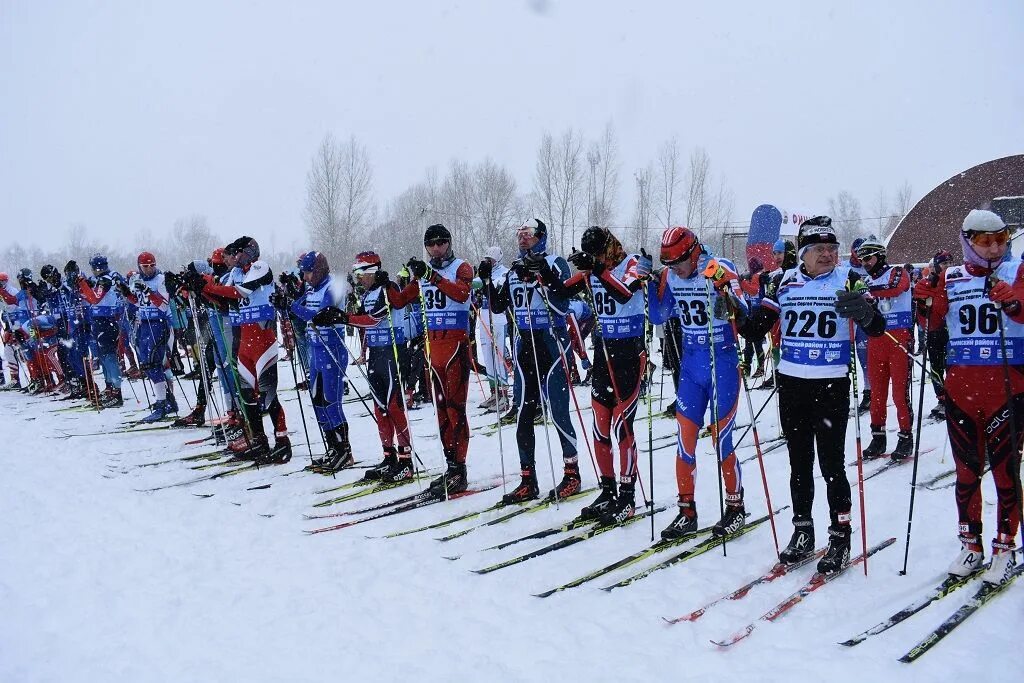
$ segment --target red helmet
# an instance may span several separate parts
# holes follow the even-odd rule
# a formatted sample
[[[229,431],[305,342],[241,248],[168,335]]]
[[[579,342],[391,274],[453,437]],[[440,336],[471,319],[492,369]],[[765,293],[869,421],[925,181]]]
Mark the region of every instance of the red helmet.
[[[6,283],[9,281],[9,277],[7,273],[5,272],[0,272],[0,283]]]
[[[371,274],[376,272],[381,269],[382,262],[378,254],[372,251],[365,251],[357,254],[353,267],[353,271],[356,275],[365,274]]]
[[[216,247],[213,251],[211,255],[210,260],[211,265],[224,265],[224,248],[220,247]]]
[[[138,255],[137,262],[140,267],[145,265],[156,266],[156,258],[151,252],[145,251]]]
[[[678,226],[667,229],[663,234],[660,250],[660,259],[663,264],[669,266],[678,264],[688,259],[695,270],[701,253],[701,245],[695,234],[689,228]]]

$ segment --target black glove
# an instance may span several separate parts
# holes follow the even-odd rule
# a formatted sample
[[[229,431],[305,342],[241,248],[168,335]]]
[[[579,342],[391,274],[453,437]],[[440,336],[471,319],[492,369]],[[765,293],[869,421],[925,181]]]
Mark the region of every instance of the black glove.
[[[567,261],[579,270],[582,271],[592,271],[595,266],[595,260],[591,255],[583,251],[576,250],[574,246],[572,253],[567,257]]]
[[[486,281],[491,279],[493,271],[493,262],[489,259],[484,259],[479,265],[477,269],[477,273],[481,280]]]
[[[730,309],[729,302],[726,296],[716,296],[714,301],[713,314],[714,318],[720,320],[728,320],[730,317]]]
[[[530,276],[530,272],[522,259],[516,259],[510,266],[510,270],[512,270],[521,281],[532,281],[533,278]]]
[[[141,294],[145,294],[149,291],[149,287],[141,280],[137,280],[133,285],[133,289],[137,292]]]
[[[414,257],[409,259],[406,265],[413,277],[418,280],[428,277],[428,271],[431,271],[429,265],[421,259]]]
[[[123,296],[130,296],[133,292],[126,282],[117,282],[116,287],[117,291]]]
[[[206,279],[192,268],[190,263],[190,269],[186,275],[186,282],[188,289],[198,294],[201,294],[207,283]]]
[[[758,281],[760,287],[767,287],[770,281],[770,275],[767,271],[762,271],[757,275]]]
[[[528,271],[537,274],[542,274],[543,270],[543,267],[547,265],[546,259],[543,255],[534,253],[529,253],[523,258],[523,262]]]
[[[285,313],[289,307],[288,298],[282,293],[276,291],[270,295],[269,300],[272,306],[273,306],[278,310]]]
[[[390,283],[390,279],[388,271],[378,270],[374,275],[374,282],[375,286],[382,287],[386,287]]]
[[[840,317],[851,319],[860,326],[866,326],[872,319],[875,313],[873,306],[864,296],[865,292],[841,290],[837,292],[837,300],[835,304],[835,310]]]
[[[182,287],[182,283],[180,278],[177,274],[170,272],[166,272],[164,275],[164,283],[169,293],[173,295],[179,291]]]
[[[348,319],[348,313],[333,306],[329,306],[320,310],[312,319],[312,324],[321,327],[347,323]]]

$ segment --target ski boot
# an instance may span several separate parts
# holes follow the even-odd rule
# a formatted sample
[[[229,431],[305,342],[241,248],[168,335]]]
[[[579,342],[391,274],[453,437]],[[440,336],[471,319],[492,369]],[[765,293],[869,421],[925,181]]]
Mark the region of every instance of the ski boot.
[[[539,489],[535,469],[532,467],[524,467],[521,472],[521,483],[509,493],[504,495],[501,502],[505,505],[510,505],[527,502],[539,498]]]
[[[19,380],[12,379],[12,380],[0,386],[0,391],[8,391],[17,390],[21,388]]]
[[[408,480],[412,480],[415,475],[414,466],[412,458],[412,451],[410,446],[400,446],[397,450],[397,460],[390,464],[388,468],[381,474],[381,481],[384,483],[396,484]]]
[[[141,423],[149,424],[157,422],[165,418],[169,413],[169,408],[166,401],[159,400],[153,403],[153,409],[152,413],[139,421]]]
[[[871,389],[865,389],[862,394],[862,398],[860,403],[857,407],[857,416],[862,415],[870,410],[871,398]]]
[[[285,436],[276,436],[274,447],[268,451],[262,459],[258,458],[256,460],[257,465],[287,464],[291,459],[292,455],[292,448],[289,437]]]
[[[567,463],[564,464],[564,471],[563,478],[559,484],[546,496],[550,500],[562,500],[578,493],[581,489],[581,479],[577,462]]]
[[[627,482],[620,482],[618,494],[614,502],[602,516],[599,521],[599,526],[610,526],[620,524],[635,515],[634,483],[630,481]]]
[[[108,387],[100,401],[101,408],[122,407],[124,403],[122,393],[120,388]]]
[[[674,402],[666,408],[663,413],[663,417],[670,419],[676,419],[677,406]]]
[[[832,574],[842,570],[850,561],[851,531],[850,525],[835,525],[829,528],[829,542],[824,555],[817,564],[817,573],[824,575]]]
[[[494,407],[498,397],[497,392],[494,387],[492,387],[490,395],[484,400],[479,404],[479,408],[483,409],[487,412],[491,412]]]
[[[764,376],[764,369],[763,365],[759,365],[757,369],[750,375],[750,379],[753,380],[759,379]]]
[[[436,497],[442,498],[466,491],[468,487],[468,482],[465,464],[449,459],[447,462],[447,468],[445,473],[431,482],[429,489],[430,493]]]
[[[1004,583],[1010,579],[1011,575],[1016,567],[1014,539],[1005,534],[999,534],[998,538],[992,541],[992,556],[991,565],[982,576],[982,580],[987,584],[995,586]]]
[[[775,376],[774,372],[768,373],[766,378],[757,389],[774,389],[776,385]]]
[[[780,554],[780,563],[785,564],[794,564],[810,557],[814,554],[815,534],[812,521],[804,522],[794,522],[794,532],[788,544]]]
[[[257,455],[262,452],[258,439],[251,440],[244,434],[229,443],[226,452],[232,455],[227,462],[239,462],[254,461]],[[264,435],[263,439],[265,447],[266,438]]]
[[[597,520],[610,509],[615,502],[617,489],[615,477],[601,477],[599,483],[601,491],[597,499],[589,505],[583,508],[577,518],[582,521],[593,521]]]
[[[201,427],[205,425],[205,406],[197,403],[196,408],[186,416],[177,418],[171,425],[172,428],[184,428],[188,427],[195,428]]]
[[[379,481],[384,471],[388,469],[397,462],[397,449],[391,446],[384,447],[384,457],[381,462],[366,470],[363,477],[363,481]]]
[[[178,405],[175,398],[173,393],[170,389],[169,385],[166,394],[165,402],[167,407],[167,414],[177,414],[179,410]]]
[[[886,431],[884,426],[871,425],[872,438],[868,446],[862,452],[863,459],[867,460],[881,457],[885,455],[887,447]]]
[[[898,439],[897,444],[891,454],[892,461],[901,461],[912,455],[913,451],[913,437],[911,433],[900,431],[898,434]]]
[[[939,401],[937,405],[933,408],[929,414],[929,419],[936,421],[946,421],[946,410],[944,401]]]
[[[510,405],[508,409],[502,415],[499,422],[503,425],[507,425],[516,424],[518,417],[518,408],[514,405]]]
[[[676,517],[661,533],[661,538],[666,541],[677,540],[687,537],[697,531],[698,527],[698,518],[694,500],[684,500],[681,495],[678,503],[679,511]]]
[[[723,517],[720,521],[713,526],[712,531],[713,536],[720,537],[731,535],[741,529],[745,524],[746,515],[743,500],[742,489],[739,493],[726,495],[726,505]]]
[[[977,535],[961,534],[960,538],[962,545],[961,551],[948,569],[950,575],[958,577],[967,577],[981,568],[984,562],[984,550]]]

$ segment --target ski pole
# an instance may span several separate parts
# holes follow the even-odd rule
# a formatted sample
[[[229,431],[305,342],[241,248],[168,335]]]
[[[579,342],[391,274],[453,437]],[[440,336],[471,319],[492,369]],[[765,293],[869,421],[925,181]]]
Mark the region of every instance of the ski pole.
[[[857,462],[859,501],[860,499],[861,532],[864,557],[863,568],[866,577],[868,573],[867,534],[863,469],[863,457],[859,414],[855,414],[854,418],[855,426],[855,438]],[[851,317],[848,322],[849,326],[850,348],[851,356],[849,370],[852,380],[852,387],[855,407],[859,404],[859,393],[857,375],[856,354],[855,324]]]
[[[646,396],[648,428],[648,449],[650,493],[649,504],[651,527],[651,541],[654,542],[656,535],[655,525],[654,482],[653,464],[654,460],[653,451],[653,416],[652,412],[653,388],[649,382],[647,387]],[[643,282],[644,313],[644,331],[645,361],[650,363],[651,353],[649,335],[652,331],[650,319],[647,282]],[[662,358],[661,379],[661,388],[663,394],[664,380],[664,362]],[[641,377],[646,373],[646,368],[642,362],[641,367]],[[643,256],[648,257],[646,252],[642,247],[641,251]]]
[[[501,467],[503,496],[507,493],[506,478],[506,471],[501,424],[502,412],[500,405],[500,398],[503,394],[504,388],[498,390],[499,382],[499,373],[497,372],[496,343],[493,326],[493,312],[490,305],[490,293],[493,289],[493,283],[489,277],[484,285],[488,287],[488,309],[487,323],[484,329],[490,340],[490,352],[492,367],[495,373],[494,382],[499,397],[496,401],[495,410],[495,423],[499,446],[499,451]],[[478,310],[477,315],[479,320],[482,311]]]
[[[1004,384],[1009,414],[1009,426],[1011,438],[1009,468],[1015,479],[1014,485],[1020,514],[1024,516],[1024,496],[1022,496],[1021,476],[1020,469],[1021,446],[1017,439],[1016,416],[1007,352],[1005,329],[1002,310],[998,310],[997,318],[1001,353],[1001,362],[1004,378]],[[986,295],[996,279],[993,273],[986,280],[985,289]]]
[[[772,533],[777,556],[781,562],[781,556],[773,510],[767,478],[763,460],[763,455],[756,423],[756,416],[753,410],[753,405],[746,375],[740,371],[740,377],[751,421],[749,429],[753,436],[754,445],[763,485]],[[738,343],[739,337],[735,317],[729,316],[734,336]]]
[[[926,343],[922,348],[922,368],[919,395],[915,441],[913,470],[912,475],[904,559],[903,568],[899,573],[902,577],[907,574],[909,551],[919,464],[920,441],[923,418],[923,400],[926,382],[925,369],[928,358],[928,349]],[[929,298],[924,307],[925,320],[924,329],[926,339],[930,323],[930,317],[931,299]]]
[[[705,283],[709,343],[712,386],[712,417],[715,429],[711,432],[717,459],[716,466],[720,507],[720,518],[724,518],[724,480],[722,472],[722,457],[721,438],[719,418],[719,399],[717,375],[713,309],[714,309],[711,278],[706,276]],[[727,556],[726,543],[727,533],[722,538],[723,556]]]
[[[290,353],[289,356],[290,365],[293,377],[294,387],[300,412],[300,415],[306,440],[307,449],[310,457],[311,465],[313,464],[313,456],[309,434],[301,398],[301,392],[299,388],[298,376],[295,365],[294,353]],[[280,322],[282,315],[278,309],[277,314],[278,322]],[[325,441],[325,451],[326,449],[326,439]],[[319,419],[317,423],[319,427]]]

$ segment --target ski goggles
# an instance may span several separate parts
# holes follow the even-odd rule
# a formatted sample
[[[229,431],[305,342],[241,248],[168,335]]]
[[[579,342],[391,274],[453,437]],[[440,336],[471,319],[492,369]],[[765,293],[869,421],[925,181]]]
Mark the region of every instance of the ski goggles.
[[[995,232],[974,232],[969,234],[968,238],[971,244],[978,247],[987,248],[995,245],[1002,246],[1006,244],[1010,238],[1008,229]]]
[[[445,245],[451,241],[449,239],[441,238],[426,240],[424,242],[424,246],[428,247]]]

